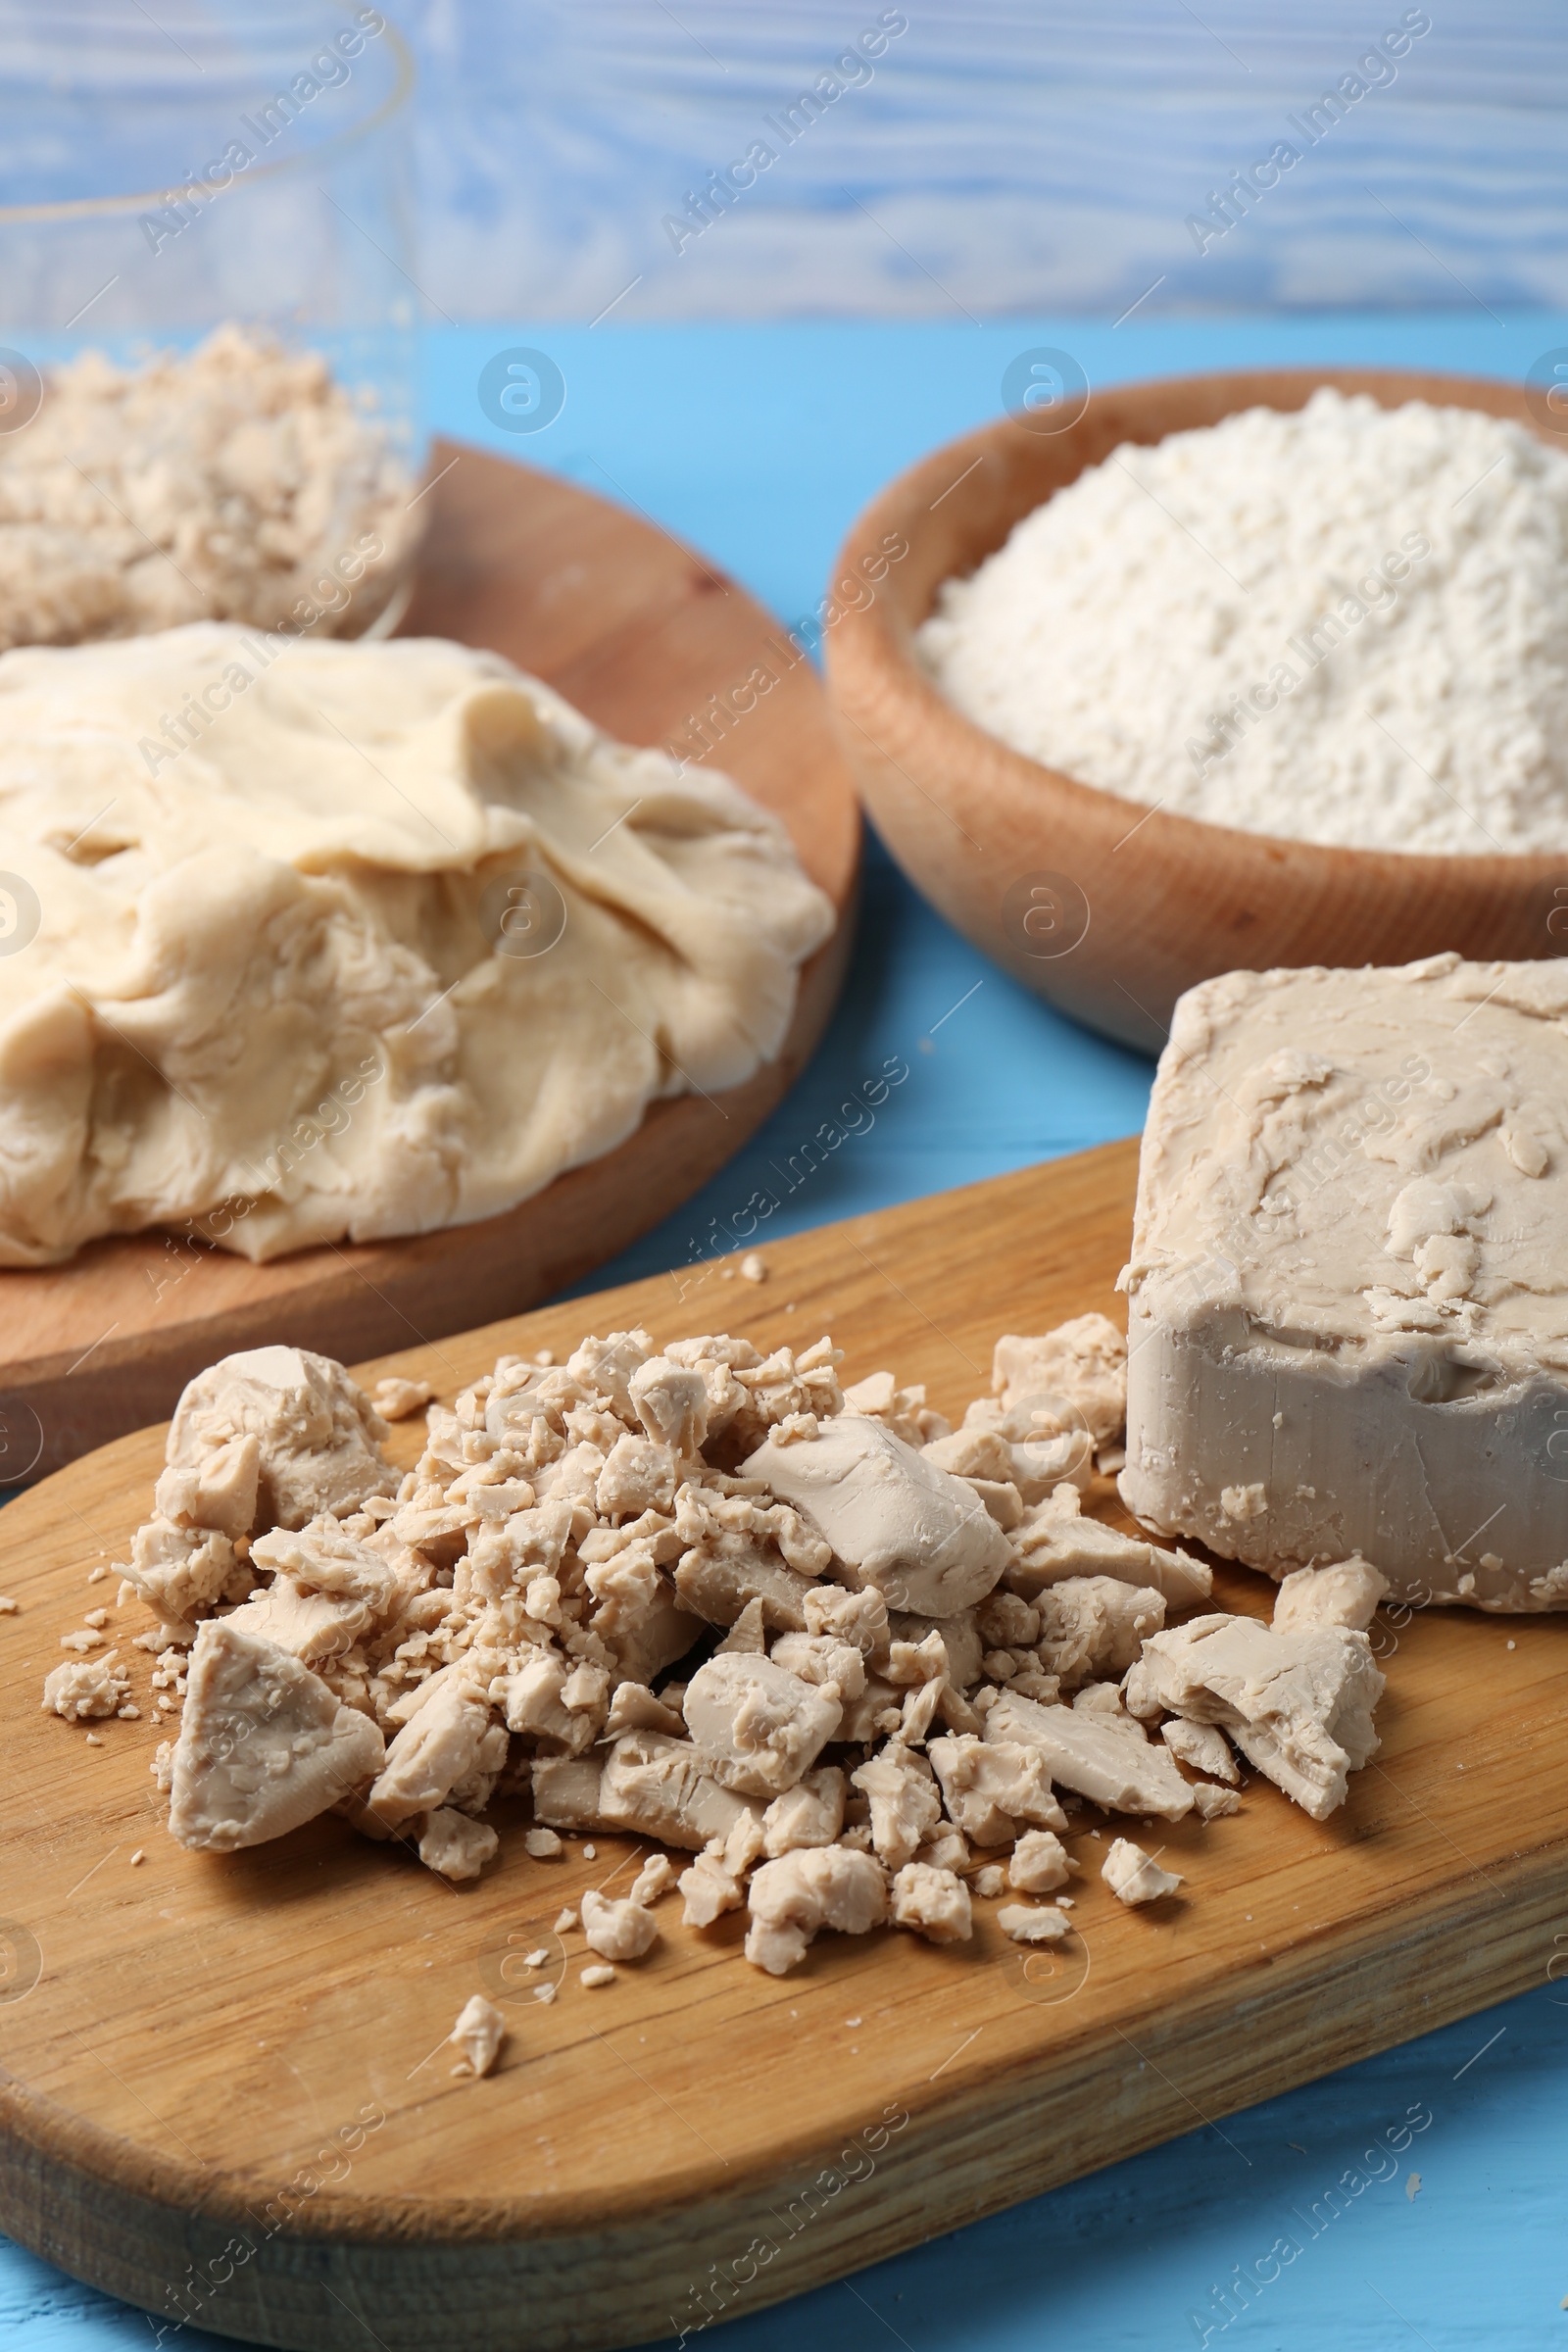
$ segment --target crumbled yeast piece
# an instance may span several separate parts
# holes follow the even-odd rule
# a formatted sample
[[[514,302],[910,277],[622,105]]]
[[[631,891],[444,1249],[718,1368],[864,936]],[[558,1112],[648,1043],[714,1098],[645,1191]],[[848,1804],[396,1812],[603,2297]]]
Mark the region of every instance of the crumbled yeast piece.
[[[222,1532],[192,1530],[156,1514],[136,1531],[130,1561],[123,1564],[128,1581],[161,1620],[166,1632],[185,1641],[193,1640],[196,1621],[224,1598],[238,1598],[251,1584],[251,1572]]]
[[[685,1727],[682,1715],[643,1684],[631,1680],[619,1684],[612,1694],[604,1727],[604,1739],[612,1740],[627,1732],[645,1729],[659,1730],[678,1739],[684,1736]]]
[[[695,1541],[681,1556],[674,1577],[675,1591],[685,1609],[701,1622],[727,1627],[733,1625],[753,1602],[760,1600],[764,1624],[770,1629],[804,1629],[806,1602],[812,1590],[808,1578],[788,1566],[776,1553],[764,1531],[747,1525],[723,1526],[710,1508],[695,1508],[687,1514]]]
[[[1153,1588],[1137,1588],[1109,1576],[1068,1578],[1042,1590],[1035,1604],[1041,1630],[1037,1652],[1045,1668],[1070,1687],[1090,1676],[1120,1676],[1138,1657],[1144,1639],[1164,1627],[1166,1601]]]
[[[531,1765],[530,1775],[535,1820],[550,1827],[553,1832],[561,1830],[577,1831],[598,1826],[604,1768],[595,1756],[568,1757],[538,1754]]]
[[[437,1808],[427,1816],[418,1843],[418,1856],[422,1864],[451,1881],[475,1880],[500,1848],[496,1831],[463,1813],[447,1808]]]
[[[533,1651],[514,1671],[490,1680],[484,1693],[490,1704],[500,1708],[508,1730],[536,1738],[549,1749],[560,1748],[572,1755],[591,1748],[603,1718],[603,1686],[587,1680],[586,1685],[573,1684],[574,1670],[564,1657],[542,1649]]]
[[[902,1694],[897,1688],[876,1674],[869,1674],[860,1698],[845,1707],[839,1733],[840,1740],[853,1745],[868,1744],[883,1735],[899,1733],[903,1722]]]
[[[949,1469],[961,1461],[967,1465],[961,1474],[995,1489],[1012,1489],[1018,1504],[996,1514],[1009,1527],[1017,1524],[1025,1505],[1037,1505],[1064,1482],[1086,1487],[1093,1477],[1093,1445],[1076,1412],[1063,1398],[1025,1397],[1008,1406],[993,1398],[976,1399],[968,1406],[961,1429],[930,1449],[933,1459]]]
[[[508,1731],[530,1735],[576,1754],[592,1746],[598,1726],[598,1710],[592,1705],[575,1709],[570,1703],[571,1670],[563,1657],[539,1650],[513,1673],[496,1677],[486,1687],[485,1697],[502,1711]]]
[[[761,1597],[758,1595],[749,1600],[715,1648],[714,1655],[721,1656],[739,1653],[766,1653],[768,1645],[766,1620]],[[784,1665],[787,1661],[781,1658],[778,1662]]]
[[[430,1381],[397,1376],[385,1376],[378,1380],[370,1394],[372,1406],[382,1419],[390,1423],[410,1417],[428,1403],[435,1392]]]
[[[725,1838],[712,1838],[678,1881],[684,1900],[683,1919],[687,1926],[705,1927],[729,1910],[738,1908],[744,1899],[746,1874],[763,1850],[761,1826],[755,1816],[740,1816]]]
[[[675,1873],[666,1856],[657,1852],[645,1862],[629,1889],[629,1899],[636,1904],[651,1907],[675,1886]]]
[[[910,1446],[918,1448],[951,1433],[947,1419],[927,1406],[927,1393],[923,1384],[902,1389],[891,1372],[881,1370],[843,1390],[843,1411],[878,1420]]]
[[[900,1868],[892,1882],[892,1916],[895,1924],[910,1928],[933,1943],[946,1943],[969,1939],[973,1932],[969,1891],[955,1872],[915,1860]]]
[[[658,1937],[659,1930],[651,1910],[633,1897],[617,1900],[609,1899],[589,1889],[581,1900],[581,1920],[588,1946],[608,1960],[626,1962],[643,1957]]]
[[[1170,1750],[1179,1760],[1216,1780],[1235,1786],[1240,1777],[1234,1756],[1222,1733],[1213,1724],[1193,1722],[1181,1717],[1167,1719],[1160,1727],[1161,1736]]]
[[[248,1556],[253,1570],[288,1579],[299,1591],[360,1605],[371,1620],[382,1617],[400,1589],[400,1577],[386,1554],[348,1531],[334,1515],[322,1512],[296,1531],[276,1529],[252,1541]]]
[[[1315,1819],[1324,1820],[1346,1799],[1348,1773],[1363,1766],[1379,1746],[1372,1714],[1385,1686],[1365,1634],[1339,1626],[1314,1626],[1303,1632],[1281,1634],[1249,1618],[1215,1614],[1154,1636],[1126,1679],[1127,1703],[1134,1713],[1148,1716],[1168,1708],[1195,1721],[1222,1724],[1244,1755]]]
[[[852,1785],[869,1799],[871,1839],[877,1855],[891,1869],[909,1863],[940,1818],[941,1803],[932,1769],[925,1759],[895,1740],[850,1775]]]
[[[1065,1816],[1053,1792],[1047,1760],[1038,1750],[1019,1743],[963,1735],[934,1740],[927,1750],[953,1824],[979,1846],[1011,1845],[1020,1821],[1051,1829],[1065,1829]]]
[[[1028,1944],[1049,1944],[1062,1941],[1071,1931],[1071,1923],[1064,1912],[1057,1908],[1023,1905],[1004,1905],[995,1917],[1002,1932],[1013,1941]]]
[[[73,1722],[110,1717],[129,1698],[130,1683],[125,1669],[118,1663],[117,1652],[109,1649],[102,1656],[64,1662],[51,1670],[44,1680],[42,1709]]]
[[[258,1436],[246,1433],[200,1447],[185,1446],[183,1460],[170,1460],[154,1489],[155,1510],[173,1524],[194,1530],[216,1530],[232,1540],[249,1534],[256,1521],[262,1447]]]
[[[276,1574],[270,1586],[259,1589],[257,1596],[230,1612],[224,1622],[247,1634],[270,1642],[314,1668],[346,1652],[375,1625],[375,1611],[364,1600],[305,1590],[292,1576]]]
[[[363,1789],[381,1764],[385,1743],[373,1720],[341,1703],[325,1683],[284,1651],[215,1619],[203,1622],[192,1652],[181,1728],[172,1760],[171,1834],[184,1845],[225,1851],[278,1837]]]
[[[1319,1568],[1303,1568],[1290,1573],[1280,1582],[1272,1614],[1273,1630],[1282,1633],[1299,1632],[1315,1626],[1337,1625],[1360,1632],[1369,1629],[1378,1606],[1390,1590],[1389,1582],[1375,1566],[1357,1555],[1341,1562]]]
[[[996,1429],[969,1425],[928,1442],[920,1448],[923,1458],[937,1467],[973,1484],[1000,1486],[1013,1483],[1014,1462],[1008,1443]]]
[[[1011,1448],[996,1431],[966,1427],[944,1438],[928,1442],[921,1449],[923,1459],[962,1480],[1004,1533],[1018,1526],[1024,1514],[1025,1494],[1018,1481],[1032,1492],[1035,1484],[1019,1463],[1024,1455],[1032,1458],[1037,1448]],[[1051,1476],[1059,1476],[1071,1465],[1066,1458],[1053,1464]]]
[[[368,1795],[368,1807],[382,1825],[392,1829],[414,1815],[440,1807],[465,1784],[477,1780],[486,1783],[484,1800],[505,1760],[508,1735],[505,1726],[493,1724],[486,1700],[461,1680],[434,1679],[421,1690],[422,1702],[391,1742]]]
[[[1123,1335],[1103,1314],[1093,1312],[1069,1320],[1037,1338],[1004,1335],[995,1344],[992,1388],[1005,1407],[1031,1396],[1061,1396],[1074,1408],[1097,1445],[1110,1444],[1121,1436],[1125,1425],[1127,1383],[1127,1346]]]
[[[781,1975],[799,1964],[816,1934],[824,1930],[862,1935],[883,1922],[887,1911],[887,1884],[880,1866],[868,1855],[841,1845],[794,1852],[762,1864],[752,1880],[749,1894],[750,1923],[745,1947],[747,1959],[770,1974]]]
[[[728,1867],[722,1851],[705,1849],[678,1878],[683,1900],[683,1925],[700,1928],[707,1927],[727,1911],[739,1908],[746,1896],[740,1876]]]
[[[1131,1907],[1174,1893],[1183,1883],[1181,1876],[1163,1870],[1135,1842],[1118,1838],[1111,1843],[1102,1867],[1102,1878],[1118,1899]]]
[[[341,1364],[308,1350],[274,1345],[231,1355],[187,1384],[171,1426],[167,1454],[170,1468],[211,1478],[211,1456],[252,1436],[258,1443],[255,1511],[267,1528],[302,1529],[320,1512],[342,1517],[372,1495],[391,1495],[399,1476],[380,1451],[385,1425]],[[227,1526],[222,1532],[246,1535],[257,1523]],[[222,1526],[222,1521],[204,1519],[199,1524]]]
[[[1011,1591],[999,1590],[976,1609],[975,1620],[978,1635],[990,1647],[1031,1650],[1041,1638],[1041,1617],[1039,1609]]]
[[[923,1841],[914,1858],[935,1868],[963,1872],[969,1868],[972,1856],[968,1843],[961,1832],[950,1823],[940,1821],[935,1831]]]
[[[673,1504],[681,1464],[675,1448],[652,1438],[627,1432],[613,1439],[596,1482],[595,1498],[599,1512],[610,1517],[632,1517],[655,1509],[667,1513]]]
[[[841,1702],[852,1703],[863,1694],[867,1679],[864,1655],[856,1643],[830,1636],[808,1633],[787,1633],[775,1638],[771,1646],[771,1661],[825,1690],[830,1687]],[[889,1669],[889,1681],[902,1679]],[[894,1648],[908,1646],[895,1643]]]
[[[1006,1884],[1006,1873],[1001,1865],[993,1864],[981,1867],[974,1875],[973,1882],[974,1891],[988,1900],[1003,1894]]]
[[[797,1785],[772,1800],[762,1817],[764,1851],[770,1859],[801,1848],[828,1846],[838,1840],[843,1827],[846,1799],[846,1777],[841,1767],[823,1766],[807,1773]]]
[[[579,1973],[579,1981],[586,1988],[602,1988],[614,1983],[616,1979],[614,1967],[601,1962],[584,1967]]]
[[[0,1594],[0,1615],[20,1613],[21,1603],[17,1598],[9,1594]]]
[[[830,1547],[850,1583],[878,1590],[889,1605],[940,1617],[971,1606],[995,1588],[1008,1562],[1007,1540],[963,1482],[933,1466],[879,1422],[860,1416],[843,1415],[822,1424],[818,1437],[782,1447],[770,1440],[746,1461],[746,1472],[794,1506]]]
[[[1116,1811],[1176,1820],[1193,1809],[1192,1788],[1177,1771],[1169,1752],[1147,1741],[1140,1726],[1103,1713],[1057,1705],[1044,1706],[1009,1690],[1002,1693],[986,1716],[985,1741],[1016,1744],[1039,1752],[1054,1783]]]
[[[906,1692],[898,1732],[900,1741],[912,1748],[919,1746],[926,1740],[949,1688],[944,1678],[926,1682]]]
[[[1101,1520],[1083,1515],[1077,1487],[1061,1484],[1028,1513],[1011,1534],[1012,1563],[1005,1579],[1011,1591],[1032,1599],[1050,1587],[1080,1577],[1108,1577],[1160,1592],[1170,1606],[1189,1606],[1211,1596],[1212,1570],[1179,1550],[1166,1550],[1142,1538],[1126,1535]]]
[[[951,1670],[947,1648],[940,1632],[934,1630],[921,1641],[890,1640],[887,1660],[882,1670],[889,1681],[897,1685],[919,1685],[949,1677]]]
[[[1007,1883],[1018,1891],[1037,1894],[1051,1892],[1066,1885],[1074,1867],[1058,1838],[1052,1831],[1030,1830],[1017,1839],[1007,1866]]]
[[[492,2070],[507,2031],[506,2021],[502,2012],[480,1994],[473,1994],[460,2013],[448,2038],[460,2051],[472,2075],[482,2078]]]
[[[564,1850],[563,1840],[554,1830],[535,1826],[524,1833],[524,1847],[529,1856],[536,1859],[558,1859]]]
[[[1075,1710],[1110,1716],[1135,1729],[1142,1729],[1134,1718],[1127,1716],[1120,1684],[1111,1682],[1089,1682],[1072,1693],[1071,1704]]]
[[[321,1514],[339,1518],[395,1490],[398,1475],[379,1450],[387,1428],[341,1364],[308,1351],[275,1345],[228,1356],[187,1384],[169,1432],[165,1468],[155,1488],[153,1516],[138,1530],[124,1574],[164,1622],[188,1641],[197,1620],[223,1599],[243,1599],[255,1581],[239,1549],[256,1531],[302,1530]]]
[[[662,1844],[697,1851],[712,1837],[726,1837],[742,1814],[761,1815],[758,1798],[727,1788],[710,1773],[705,1753],[691,1742],[675,1740],[661,1733],[631,1733],[612,1743],[599,1778],[596,1819],[604,1826],[642,1835]],[[535,1803],[538,1811],[541,1764],[534,1765]]]
[[[687,1687],[683,1709],[686,1725],[705,1758],[708,1772],[724,1786],[749,1794],[771,1797],[796,1785],[839,1728],[842,1710],[836,1688],[817,1687],[764,1656],[736,1653],[714,1656],[700,1668]]]
[[[1241,1811],[1240,1795],[1232,1788],[1217,1787],[1209,1783],[1199,1783],[1194,1786],[1195,1808],[1203,1822]]]

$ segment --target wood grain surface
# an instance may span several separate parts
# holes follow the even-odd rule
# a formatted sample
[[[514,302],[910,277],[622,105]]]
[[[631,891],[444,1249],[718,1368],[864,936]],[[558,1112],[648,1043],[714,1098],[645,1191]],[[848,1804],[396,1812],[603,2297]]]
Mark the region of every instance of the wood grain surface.
[[[878,830],[912,881],[965,936],[1026,985],[1094,1027],[1149,1053],[1163,1045],[1176,997],[1200,980],[1235,968],[1399,963],[1450,949],[1477,959],[1544,957],[1563,952],[1568,859],[1558,854],[1436,856],[1349,849],[1243,832],[1105,793],[1024,756],[964,718],[915,663],[909,642],[947,578],[970,574],[1027,514],[1123,443],[1151,444],[1255,405],[1297,411],[1322,383],[1395,407],[1413,399],[1479,410],[1540,429],[1525,390],[1504,383],[1420,372],[1323,368],[1200,375],[1118,386],[1094,393],[1075,419],[1054,432],[1007,417],[937,450],[888,486],[858,519],[841,553],[839,577],[899,532],[910,545],[874,603],[847,612],[826,642],[827,662],[842,743]]]
[[[1545,1975],[1568,1889],[1568,1749],[1559,1735],[1568,1622],[1434,1614],[1380,1628],[1382,1749],[1336,1817],[1319,1826],[1254,1777],[1235,1818],[1155,1826],[1145,1841],[1187,1879],[1180,1897],[1129,1912],[1100,1883],[1100,1817],[1075,1815],[1077,1934],[1058,1954],[1023,1954],[979,1900],[973,1943],[938,1950],[902,1934],[820,1938],[798,1973],[773,1981],[741,1959],[742,1916],[691,1933],[667,1897],[654,1953],[603,1990],[581,1986],[582,1936],[553,1933],[559,1908],[595,1884],[622,1889],[643,1847],[603,1835],[555,1864],[526,1857],[516,1815],[503,1817],[501,1858],[477,1885],[456,1888],[330,1817],[278,1843],[220,1859],[172,1844],[147,1774],[156,1726],[110,1721],[99,1748],[38,1706],[62,1636],[117,1586],[84,1582],[93,1564],[122,1554],[161,1460],[162,1431],[145,1430],[72,1467],[5,1509],[4,1582],[23,1613],[0,1621],[0,2229],[79,2276],[165,2316],[270,2344],[335,2352],[597,2348],[677,2333],[841,2274],[1520,1989]],[[887,1364],[952,1413],[985,1389],[994,1337],[1118,1301],[1111,1287],[1129,1237],[1136,1150],[1129,1143],[771,1245],[761,1288],[734,1279],[733,1260],[495,1325],[375,1365],[428,1373],[446,1399],[504,1348],[567,1350],[584,1333],[643,1321],[659,1341],[717,1328],[802,1344],[831,1330],[852,1379]],[[505,2003],[512,2031],[493,2078],[454,2081],[442,2036],[478,1989]],[[1266,1616],[1273,1590],[1243,1570],[1218,1571],[1221,1602]],[[517,1957],[543,1945],[560,1997],[537,2004]],[[128,1648],[142,1704],[151,1661]],[[411,1462],[420,1431],[403,1424],[396,1449]]]
[[[264,1340],[286,1340],[346,1358],[429,1338],[524,1306],[577,1279],[668,1214],[740,1148],[797,1078],[830,1014],[849,956],[860,852],[858,811],[812,665],[799,661],[726,736],[714,760],[788,825],[805,865],[841,911],[838,930],[804,967],[795,1014],[780,1056],[720,1098],[692,1094],[652,1105],[633,1139],[499,1217],[416,1238],[313,1249],[259,1266],[218,1249],[156,1231],[95,1243],[59,1269],[0,1270],[0,1487],[33,1478],[172,1407],[185,1379],[216,1356]],[[778,624],[733,582],[656,526],[563,480],[447,442],[431,458],[433,515],[403,635],[442,635],[498,651],[548,681],[610,732],[638,745],[690,740],[689,715],[747,677]]]

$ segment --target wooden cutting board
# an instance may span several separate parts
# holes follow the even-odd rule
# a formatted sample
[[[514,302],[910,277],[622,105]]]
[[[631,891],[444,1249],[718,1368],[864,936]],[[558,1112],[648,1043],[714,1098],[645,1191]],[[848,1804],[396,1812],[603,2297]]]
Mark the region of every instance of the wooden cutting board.
[[[848,960],[859,858],[858,810],[814,670],[772,617],[721,572],[651,522],[564,481],[456,444],[438,443],[431,458],[431,517],[415,599],[400,630],[494,649],[549,682],[612,734],[701,760],[702,750],[788,825],[804,864],[841,913],[837,931],[804,968],[795,1015],[779,1057],[719,1099],[696,1094],[653,1104],[634,1138],[502,1216],[422,1237],[305,1250],[265,1265],[158,1231],[94,1243],[59,1269],[0,1270],[0,1488],[19,1485],[172,1408],[185,1380],[215,1356],[267,1340],[285,1340],[347,1358],[441,1335],[526,1306],[576,1280],[662,1219],[741,1147],[797,1078],[826,1024]],[[739,714],[726,700],[761,663],[777,681]],[[707,735],[691,722],[708,709]]]
[[[1187,1878],[1181,1898],[1129,1912],[1101,1884],[1095,1814],[1077,1815],[1077,1934],[1060,1953],[1021,1953],[980,1900],[973,1942],[938,1950],[901,1934],[820,1938],[798,1973],[773,1981],[743,1962],[739,1914],[697,1934],[666,1897],[656,1950],[604,1990],[580,1985],[583,1940],[552,1923],[589,1886],[624,1888],[641,1848],[602,1836],[558,1864],[530,1861],[510,1822],[495,1868],[459,1889],[327,1818],[283,1842],[225,1858],[186,1854],[168,1839],[147,1773],[153,1723],[109,1723],[100,1749],[38,1708],[39,1682],[85,1606],[117,1590],[83,1583],[92,1563],[122,1552],[162,1458],[160,1430],[122,1439],[6,1508],[3,1580],[24,1610],[0,1621],[0,2228],[80,2277],[163,2314],[267,2343],[339,2352],[588,2348],[660,2338],[824,2280],[1516,1991],[1546,1974],[1568,1892],[1568,1744],[1560,1736],[1568,1623],[1437,1614],[1381,1629],[1383,1748],[1339,1815],[1319,1826],[1254,1778],[1235,1818],[1155,1826],[1146,1841]],[[1111,1288],[1129,1234],[1136,1149],[1129,1143],[771,1245],[760,1289],[716,1263],[687,1282],[652,1281],[383,1360],[455,1390],[507,1348],[566,1350],[586,1332],[644,1322],[659,1341],[718,1327],[802,1344],[831,1330],[852,1379],[887,1364],[952,1413],[985,1389],[994,1337],[1118,1303]],[[492,2079],[453,2080],[442,2036],[478,1989],[506,2003],[512,2032]],[[1218,1575],[1221,1601],[1266,1616],[1273,1589],[1237,1570]],[[543,1946],[560,1997],[536,2003],[519,1957]],[[414,1459],[419,1429],[401,1427],[399,1458]]]

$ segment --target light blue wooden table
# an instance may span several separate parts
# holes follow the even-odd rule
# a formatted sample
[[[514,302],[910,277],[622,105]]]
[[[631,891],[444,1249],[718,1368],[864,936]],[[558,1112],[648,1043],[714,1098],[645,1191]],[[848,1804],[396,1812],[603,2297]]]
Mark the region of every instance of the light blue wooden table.
[[[1540,2351],[1567,2343],[1568,1984],[1538,1988],[1461,2025],[1413,2038],[1398,2049],[1283,2098],[1248,2108],[1249,2048],[1236,2049],[1236,2116],[952,2236],[933,2209],[931,2243],[846,2283],[730,2326],[732,2352],[782,2352],[808,2338],[823,2352],[1155,2352],[1223,2342],[1226,2352]],[[788,620],[809,611],[852,514],[885,478],[932,444],[995,414],[1005,362],[1033,344],[1069,348],[1095,382],[1214,366],[1342,361],[1429,366],[1519,377],[1542,351],[1568,343],[1568,319],[1534,313],[1498,323],[1479,310],[1110,328],[1060,319],[975,326],[454,330],[431,342],[429,403],[436,427],[546,466],[638,507],[717,558]],[[816,1061],[755,1143],[682,1213],[593,1279],[595,1285],[686,1262],[693,1241],[746,1199],[768,1158],[784,1158],[883,1055],[902,1054],[912,1071],[869,1132],[851,1141],[782,1208],[774,1231],[852,1214],[1134,1132],[1142,1122],[1151,1067],[1051,1013],[992,969],[921,905],[873,846],[860,940],[844,1002]],[[0,2242],[0,2343],[7,2352],[105,2352],[151,2343],[148,2321]],[[565,407],[543,432],[504,433],[480,415],[474,386],[486,359],[519,344],[548,350],[566,380]],[[1303,2250],[1249,2302],[1219,2297],[1289,2232]],[[1363,2151],[1413,2108],[1431,2118],[1393,2172]]]

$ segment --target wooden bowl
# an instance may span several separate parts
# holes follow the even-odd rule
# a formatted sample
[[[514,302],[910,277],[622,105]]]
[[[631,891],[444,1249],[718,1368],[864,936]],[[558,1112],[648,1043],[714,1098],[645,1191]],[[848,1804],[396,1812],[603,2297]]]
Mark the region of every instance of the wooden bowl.
[[[1124,442],[1147,444],[1258,405],[1295,411],[1323,383],[1395,407],[1414,399],[1478,410],[1536,427],[1522,388],[1426,373],[1317,369],[1209,375],[1128,385],[1093,394],[1076,420],[1052,433],[1007,417],[940,449],[885,488],[851,529],[837,573],[874,580],[873,601],[841,616],[827,633],[827,668],[841,740],[870,815],[907,876],[968,939],[1030,988],[1092,1027],[1148,1052],[1163,1043],[1176,998],[1196,982],[1232,968],[1401,962],[1450,949],[1474,958],[1538,958],[1561,953],[1568,935],[1568,854],[1440,856],[1330,847],[1242,831],[1156,809],[1089,786],[1018,753],[961,716],[916,664],[910,639],[948,577],[970,573],[1030,511]],[[890,534],[903,535],[908,554],[888,564]]]

